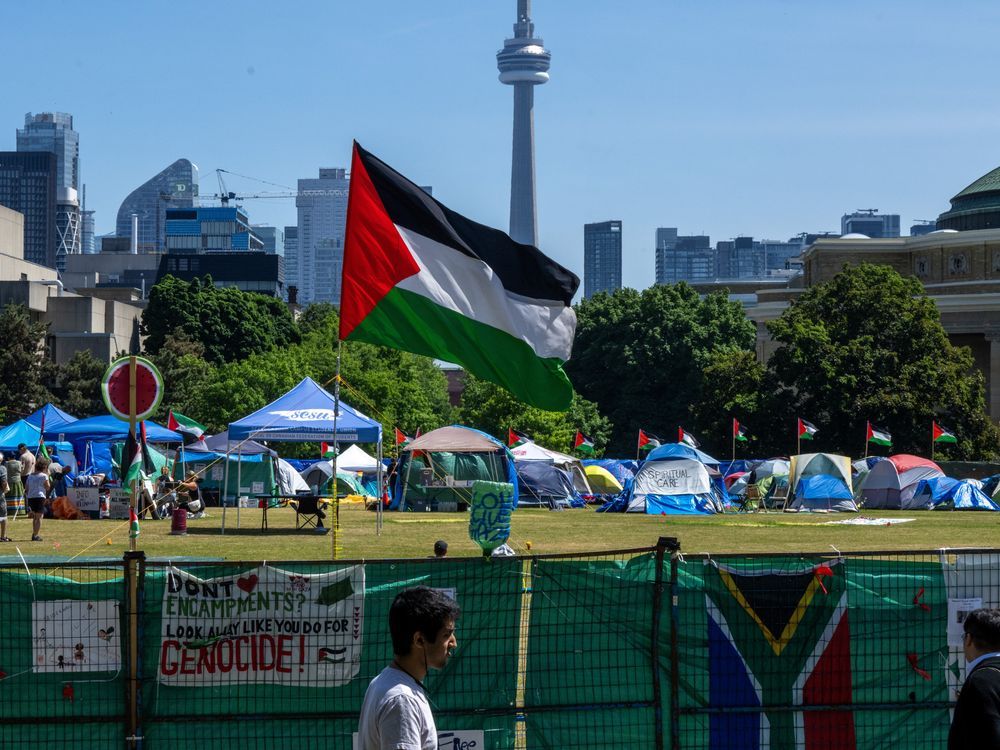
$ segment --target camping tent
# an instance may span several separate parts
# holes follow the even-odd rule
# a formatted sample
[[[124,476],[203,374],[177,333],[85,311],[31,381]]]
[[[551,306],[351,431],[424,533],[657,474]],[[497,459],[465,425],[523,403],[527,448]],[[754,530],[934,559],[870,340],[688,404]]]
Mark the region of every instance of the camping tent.
[[[629,478],[634,477],[641,463],[631,459],[606,459],[584,459],[582,462],[585,468],[591,466],[598,466],[608,471],[623,487]]]
[[[816,453],[796,455],[791,458],[789,471],[790,477],[789,485],[793,488],[793,498],[789,506],[790,510],[804,511],[817,510],[842,511],[857,511],[851,487],[851,465],[849,457],[832,454]]]
[[[653,450],[633,478],[627,482],[621,494],[600,509],[604,511],[643,512],[649,514],[713,514],[724,510],[724,500],[714,486],[705,458],[717,467],[718,461],[683,443],[664,444]]]
[[[551,462],[535,460],[535,461],[515,461],[519,484],[519,507],[544,507],[554,509],[558,508],[583,507],[585,502],[577,491],[569,474],[565,469]]]
[[[315,494],[325,494],[329,493],[330,480],[332,475],[333,467],[332,461],[321,461],[313,464],[299,474],[310,488],[315,488]],[[342,497],[348,495],[364,495],[365,491],[360,482],[356,472],[342,470],[338,461],[337,478],[337,495]]]
[[[279,495],[288,496],[303,493],[310,493],[311,489],[299,473],[295,470],[293,466],[283,459],[279,458],[276,460],[277,468],[276,480],[278,485]]]
[[[920,480],[941,477],[945,475],[936,463],[927,459],[907,454],[896,454],[874,464],[862,481],[860,492],[866,509],[894,509],[907,508]]]
[[[553,464],[566,472],[570,478],[576,493],[580,495],[591,495],[591,489],[587,480],[583,465],[580,459],[540,446],[531,440],[509,449],[516,462],[540,461]]]
[[[362,473],[375,473],[380,463],[357,445],[352,445],[345,450],[339,455],[337,464],[338,470]]]
[[[518,501],[518,482],[513,458],[505,445],[497,439],[481,431],[458,425],[452,425],[431,431],[409,442],[402,450],[396,471],[391,508],[402,510],[458,510],[471,499],[472,484],[476,480],[511,483],[514,488],[513,503],[516,508]]]
[[[380,423],[368,417],[342,400],[338,403],[334,396],[309,377],[305,377],[292,389],[274,401],[251,414],[229,425],[229,439],[238,443],[247,439],[288,442],[308,442],[331,441],[337,443],[376,443],[379,460],[382,454],[382,427]],[[378,466],[379,476],[378,481],[381,485],[381,470]],[[225,512],[223,518],[223,531],[225,527]]]
[[[981,490],[974,480],[965,479],[961,480],[942,476],[921,480],[905,509],[950,510],[981,510],[998,511],[1000,507]]]
[[[587,476],[588,482],[594,496],[612,496],[617,494],[622,491],[623,487],[616,477],[607,469],[598,465],[588,465],[583,468]]]

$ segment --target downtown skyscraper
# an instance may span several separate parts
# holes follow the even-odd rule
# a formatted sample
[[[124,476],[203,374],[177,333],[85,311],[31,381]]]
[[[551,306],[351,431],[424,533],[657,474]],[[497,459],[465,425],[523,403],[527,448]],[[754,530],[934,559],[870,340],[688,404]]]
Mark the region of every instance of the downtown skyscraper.
[[[622,222],[618,220],[586,224],[584,228],[584,296],[588,298],[599,292],[612,292],[622,287]]]
[[[79,135],[73,128],[72,114],[58,112],[26,113],[24,129],[17,129],[16,139],[17,151],[21,153],[53,153],[56,158],[56,186],[55,247],[46,254],[46,265],[54,264],[60,271],[65,270],[65,255],[70,254],[79,254],[82,250],[80,202],[78,197],[80,172],[79,157]]]
[[[345,168],[320,168],[318,178],[299,179],[296,201],[298,219],[296,236],[289,237],[289,227],[285,231],[285,287],[297,287],[298,303],[327,302],[339,305],[349,183],[349,177]]]

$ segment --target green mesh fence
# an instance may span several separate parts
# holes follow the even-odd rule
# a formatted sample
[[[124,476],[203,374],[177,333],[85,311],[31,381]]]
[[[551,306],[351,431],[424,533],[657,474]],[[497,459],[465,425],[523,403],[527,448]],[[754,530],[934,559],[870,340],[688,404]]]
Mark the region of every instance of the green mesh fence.
[[[1000,551],[832,555],[682,556],[664,540],[660,547],[570,556],[316,563],[182,563],[105,561],[87,564],[0,564],[0,748],[175,748],[179,745],[247,750],[316,747],[350,749],[366,684],[392,659],[386,612],[397,592],[418,583],[447,591],[462,606],[457,651],[445,670],[430,674],[426,684],[444,749],[462,750],[540,748],[925,748],[945,745],[952,704],[965,672],[957,637],[963,613],[976,606],[1000,606]]]

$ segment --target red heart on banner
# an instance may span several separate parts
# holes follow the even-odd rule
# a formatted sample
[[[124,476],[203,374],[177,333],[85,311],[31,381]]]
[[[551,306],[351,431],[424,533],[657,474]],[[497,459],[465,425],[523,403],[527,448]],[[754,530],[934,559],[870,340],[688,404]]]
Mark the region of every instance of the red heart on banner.
[[[256,588],[259,578],[255,573],[244,578],[240,577],[237,581],[237,585],[240,589],[249,594]]]

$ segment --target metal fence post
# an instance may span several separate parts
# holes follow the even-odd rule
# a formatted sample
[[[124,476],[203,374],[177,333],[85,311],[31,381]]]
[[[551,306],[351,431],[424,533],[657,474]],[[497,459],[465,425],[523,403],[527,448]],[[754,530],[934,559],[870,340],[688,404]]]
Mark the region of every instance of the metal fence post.
[[[678,639],[679,617],[679,604],[678,567],[681,545],[677,537],[669,537],[660,539],[659,549],[666,548],[670,553],[670,598],[669,602],[671,619],[669,652],[670,672],[670,724],[671,750],[679,750],[680,746],[679,686],[680,677]],[[657,569],[662,572],[662,563]],[[662,558],[663,551],[657,551]]]
[[[655,553],[655,581],[653,589],[651,647],[650,651],[651,657],[652,681],[654,708],[654,741],[656,750],[662,750],[664,746],[664,726],[662,706],[662,693],[660,675],[660,651],[659,647],[663,593],[663,573],[665,554],[676,542],[676,538],[660,537],[657,543]]]
[[[141,595],[145,566],[145,555],[143,551],[131,551],[124,554],[124,586],[125,590],[127,675],[125,682],[126,700],[126,728],[125,747],[129,750],[139,750],[142,746],[140,700],[140,666],[139,619],[141,607]]]

